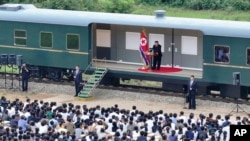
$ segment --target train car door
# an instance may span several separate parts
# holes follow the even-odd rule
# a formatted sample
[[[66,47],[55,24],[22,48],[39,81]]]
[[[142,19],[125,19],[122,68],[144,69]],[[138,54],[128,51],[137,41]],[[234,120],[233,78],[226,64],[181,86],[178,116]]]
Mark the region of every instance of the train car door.
[[[202,69],[202,59],[203,61],[202,52],[202,33],[199,31],[192,30],[172,29],[172,54],[172,62],[174,65],[175,66],[179,66],[184,68],[197,69]]]
[[[93,57],[96,59],[100,59],[100,60],[104,59],[106,60],[110,60],[111,56],[111,26],[108,24],[96,24],[94,29],[95,37],[95,42],[96,40],[94,47],[95,45]]]

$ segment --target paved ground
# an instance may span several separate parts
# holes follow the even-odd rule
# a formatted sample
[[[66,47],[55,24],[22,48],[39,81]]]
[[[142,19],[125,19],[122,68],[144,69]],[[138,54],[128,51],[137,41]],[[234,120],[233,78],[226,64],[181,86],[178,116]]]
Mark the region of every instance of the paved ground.
[[[184,109],[184,99],[179,97],[167,96],[153,95],[155,94],[138,93],[122,91],[98,89],[94,90],[92,99],[81,99],[73,97],[73,93],[71,94],[67,93],[63,93],[63,90],[57,88],[63,88],[63,86],[58,86],[54,88],[59,92],[56,93],[32,91],[25,93],[19,91],[0,89],[0,96],[4,96],[10,100],[14,100],[17,98],[24,101],[28,98],[35,100],[35,99],[42,100],[50,102],[51,101],[56,101],[58,104],[63,103],[72,103],[80,105],[86,104],[89,107],[99,105],[106,107],[112,106],[118,104],[120,108],[131,109],[132,105],[136,105],[140,111],[141,110],[147,112],[150,110],[157,111],[161,109],[167,113],[178,113],[183,110],[186,114],[193,113],[196,115],[203,114],[208,115],[208,113],[212,113],[215,115],[226,115],[232,111],[235,105],[234,103],[229,103],[215,102],[204,100],[197,100],[197,109],[195,110]],[[240,113],[233,112],[232,120],[234,120],[236,115],[247,116],[245,113]],[[244,105],[240,105],[245,111],[250,112],[250,106]],[[72,87],[71,85],[66,87]]]

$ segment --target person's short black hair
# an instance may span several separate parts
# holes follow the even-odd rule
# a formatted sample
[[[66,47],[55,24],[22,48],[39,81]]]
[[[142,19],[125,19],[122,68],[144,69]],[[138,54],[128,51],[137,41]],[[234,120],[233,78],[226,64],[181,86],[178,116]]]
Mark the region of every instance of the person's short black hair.
[[[146,135],[145,134],[144,131],[141,131],[140,134],[142,136]]]
[[[136,110],[136,106],[132,106],[132,109],[135,110]]]

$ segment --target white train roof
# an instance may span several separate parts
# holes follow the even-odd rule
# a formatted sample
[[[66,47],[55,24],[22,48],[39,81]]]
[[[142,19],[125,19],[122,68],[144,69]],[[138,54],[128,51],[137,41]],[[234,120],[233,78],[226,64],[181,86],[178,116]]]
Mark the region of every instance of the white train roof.
[[[0,21],[8,21],[23,22],[38,23],[51,24],[62,25],[83,26],[87,26],[92,23],[114,24],[121,25],[126,25],[148,27],[170,28],[179,29],[186,29],[197,30],[201,31],[205,35],[221,36],[230,37],[235,37],[250,38],[250,22],[237,21],[219,20],[206,19],[190,18],[170,17],[164,16],[163,18],[159,18],[155,16],[130,14],[110,13],[78,11],[65,10],[45,9],[37,8],[30,4],[5,4],[0,6]]]

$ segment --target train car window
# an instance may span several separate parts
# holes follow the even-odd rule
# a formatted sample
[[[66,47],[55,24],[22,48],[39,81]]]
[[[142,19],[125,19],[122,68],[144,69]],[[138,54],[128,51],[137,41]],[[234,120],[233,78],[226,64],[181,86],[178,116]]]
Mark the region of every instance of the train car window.
[[[49,32],[40,32],[40,45],[41,47],[52,48],[53,46],[53,34]]]
[[[67,49],[72,50],[79,50],[80,44],[80,40],[79,35],[75,34],[67,34]]]
[[[250,48],[247,48],[247,65],[250,65]]]
[[[25,30],[14,30],[14,45],[17,45],[26,46],[27,34]]]
[[[215,51],[214,49],[215,53],[214,58],[215,60],[214,61],[218,63],[229,63],[230,59],[230,48],[227,46],[215,46]]]

